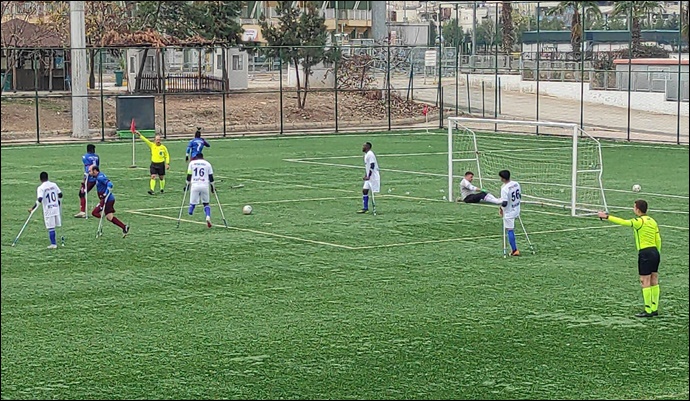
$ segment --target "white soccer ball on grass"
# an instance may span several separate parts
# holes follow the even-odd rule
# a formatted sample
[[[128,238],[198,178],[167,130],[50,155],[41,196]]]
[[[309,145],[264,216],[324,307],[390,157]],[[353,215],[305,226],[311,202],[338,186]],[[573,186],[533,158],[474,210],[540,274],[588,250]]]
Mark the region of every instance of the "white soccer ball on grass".
[[[632,191],[635,192],[640,192],[641,190],[641,186],[638,184],[636,184],[632,186]]]
[[[252,213],[253,209],[251,205],[245,205],[242,210],[244,215],[250,215]]]

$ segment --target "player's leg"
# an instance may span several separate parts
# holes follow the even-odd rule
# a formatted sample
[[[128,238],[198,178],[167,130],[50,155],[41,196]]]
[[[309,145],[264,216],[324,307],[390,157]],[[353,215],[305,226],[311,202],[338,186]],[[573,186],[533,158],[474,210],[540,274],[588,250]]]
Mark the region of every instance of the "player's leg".
[[[504,225],[507,232],[507,236],[511,249],[511,256],[520,256],[520,253],[518,249],[516,244],[516,240],[514,232],[514,228],[515,218],[511,217],[506,217],[504,214]]]
[[[156,167],[154,163],[151,163],[150,168],[150,189],[147,194],[154,195],[155,184],[156,182],[157,171]]]
[[[198,188],[192,188],[190,194],[190,202],[189,209],[188,211],[189,215],[193,215],[193,213],[197,204],[199,204],[200,197],[200,193]]]
[[[210,200],[209,187],[199,189],[200,200],[204,207],[205,217],[207,224],[209,228],[212,226],[211,221],[211,215]]]
[[[80,212],[74,215],[75,218],[82,218],[86,217],[86,208],[87,204],[86,195],[87,192],[85,182],[86,181],[87,181],[86,175],[80,186],[79,195],[78,193],[80,204]]]
[[[644,311],[635,315],[637,317],[641,318],[654,316],[652,306],[652,273],[657,259],[650,249],[643,249],[638,254],[638,272],[640,279],[644,303]]]
[[[467,196],[463,199],[464,204],[465,203],[478,203],[483,199],[484,195],[481,195],[484,193],[475,193]]]
[[[56,235],[55,228],[57,224],[57,220],[55,216],[50,216],[44,218],[45,225],[49,235],[50,242],[49,249],[53,249],[57,248]]]
[[[660,291],[658,279],[658,271],[654,272],[650,275],[651,293],[651,300],[652,314],[656,316],[658,313],[659,301],[660,295]]]
[[[372,177],[370,180],[371,196],[372,206],[374,214],[375,216],[376,214],[376,210],[375,195],[376,193],[380,193],[380,178],[376,177]]]
[[[164,168],[166,167],[163,167],[163,171],[159,172],[158,178],[159,176],[160,192],[160,193],[164,193],[165,183],[165,172]]]
[[[95,218],[101,218],[101,214],[103,210],[104,206],[104,200],[100,200],[94,208],[91,213]]]
[[[486,202],[498,205],[500,205],[502,204],[502,200],[498,198],[497,198],[491,194],[486,192],[482,192],[482,194],[484,194],[483,200]]]
[[[371,183],[368,181],[364,181],[362,192],[363,194],[362,201],[363,199],[363,208],[357,213],[367,213],[368,211],[369,197],[369,192],[371,187]]]
[[[115,216],[114,215],[115,211],[114,206],[115,200],[106,202],[104,211],[106,214],[105,216],[107,220],[111,222],[122,229],[123,236],[126,236],[129,230],[129,226],[126,225]]]

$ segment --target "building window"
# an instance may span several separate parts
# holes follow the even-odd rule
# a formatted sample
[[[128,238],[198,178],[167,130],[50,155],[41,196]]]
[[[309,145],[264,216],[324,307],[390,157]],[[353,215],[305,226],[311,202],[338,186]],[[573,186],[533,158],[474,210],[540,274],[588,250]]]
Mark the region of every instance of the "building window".
[[[133,74],[136,73],[136,58],[133,56],[131,56],[130,59],[130,70],[129,72]]]
[[[235,70],[243,70],[242,58],[241,55],[233,55],[232,58],[232,69]]]
[[[218,56],[217,54],[216,65],[216,69],[221,69],[223,68],[222,55],[223,54],[219,54]]]

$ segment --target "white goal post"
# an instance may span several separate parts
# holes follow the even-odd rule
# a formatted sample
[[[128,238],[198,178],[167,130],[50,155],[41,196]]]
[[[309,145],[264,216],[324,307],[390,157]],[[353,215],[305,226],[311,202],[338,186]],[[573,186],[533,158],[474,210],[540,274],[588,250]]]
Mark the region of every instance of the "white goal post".
[[[512,178],[521,184],[524,202],[547,206],[553,206],[566,210],[573,216],[593,215],[599,210],[608,210],[602,182],[603,162],[600,142],[575,124],[538,121],[525,121],[459,117],[449,117],[448,122],[448,201],[455,201],[454,194],[466,170],[475,173],[475,185],[500,197],[500,182],[498,171],[505,169],[511,171]],[[525,133],[526,128],[530,130],[529,135],[518,136],[505,134]]]

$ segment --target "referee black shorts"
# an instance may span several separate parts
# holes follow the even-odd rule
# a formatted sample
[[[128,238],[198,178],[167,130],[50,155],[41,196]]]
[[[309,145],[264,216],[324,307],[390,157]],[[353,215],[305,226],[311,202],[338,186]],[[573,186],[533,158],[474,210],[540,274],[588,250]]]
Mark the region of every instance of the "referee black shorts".
[[[165,174],[165,163],[161,162],[162,163],[151,163],[150,168],[150,174],[152,175],[156,174],[154,175],[164,176]]]
[[[640,250],[638,254],[638,271],[640,276],[649,275],[653,273],[658,273],[658,269],[660,262],[660,253],[656,247],[648,247]]]

